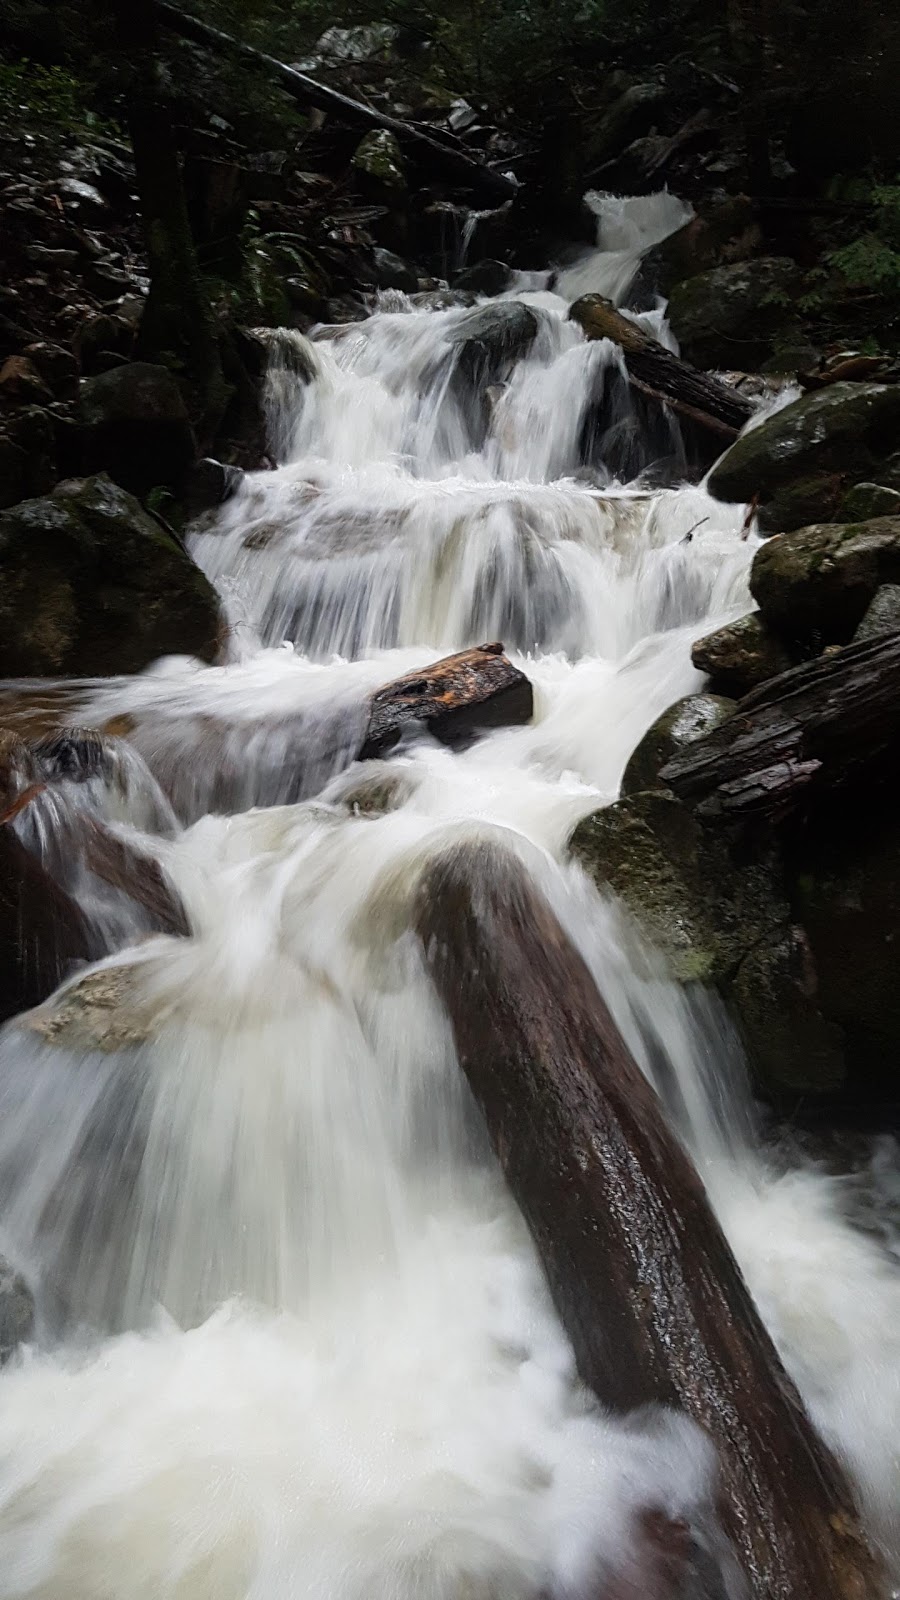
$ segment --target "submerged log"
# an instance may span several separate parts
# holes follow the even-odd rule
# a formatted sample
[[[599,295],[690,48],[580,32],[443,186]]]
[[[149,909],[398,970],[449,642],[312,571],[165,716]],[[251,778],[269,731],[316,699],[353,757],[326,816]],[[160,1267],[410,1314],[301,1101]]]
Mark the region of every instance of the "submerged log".
[[[657,1401],[681,1407],[712,1437],[720,1460],[720,1518],[758,1600],[872,1600],[883,1593],[879,1572],[864,1540],[845,1475],[815,1433],[769,1338],[688,1156],[669,1130],[656,1095],[630,1055],[585,965],[549,906],[512,858],[485,844],[468,844],[437,859],[424,877],[415,920],[432,975],[449,1013],[461,1063],[483,1113],[497,1157],[535,1238],[560,1317],[573,1343],[580,1374],[604,1404],[626,1408]]]
[[[75,965],[95,959],[101,952],[78,905],[25,847],[8,821],[0,823],[0,1022],[45,1000]]]
[[[529,680],[508,660],[501,643],[491,643],[450,655],[422,669],[403,676],[375,692],[370,699],[367,729],[360,753],[360,760],[384,754],[397,743],[403,733],[418,725],[423,725],[437,738],[446,744],[461,745],[482,729],[528,722],[533,714],[533,692]]]
[[[497,206],[513,198],[519,188],[515,181],[476,160],[453,143],[445,143],[419,127],[377,110],[336,90],[180,10],[165,0],[156,0],[156,9],[162,24],[179,35],[218,51],[225,50],[236,54],[276,78],[285,91],[300,102],[330,113],[340,122],[363,129],[386,129],[411,148],[422,163],[451,183],[470,190]]]
[[[119,891],[144,911],[151,931],[186,937],[191,934],[191,926],[184,906],[177,891],[157,861],[114,834],[96,819],[85,819],[84,852],[85,865],[103,882]]]
[[[761,818],[776,823],[825,795],[848,788],[861,779],[900,775],[900,632],[849,645],[836,653],[784,672],[742,699],[733,715],[710,734],[675,756],[661,771],[660,779],[703,818],[727,823]]]
[[[670,407],[678,414],[725,439],[733,440],[754,413],[754,406],[747,397],[673,354],[616,309],[611,301],[599,294],[587,294],[570,307],[570,318],[578,323],[589,340],[609,339],[622,349],[629,380],[638,391]]]

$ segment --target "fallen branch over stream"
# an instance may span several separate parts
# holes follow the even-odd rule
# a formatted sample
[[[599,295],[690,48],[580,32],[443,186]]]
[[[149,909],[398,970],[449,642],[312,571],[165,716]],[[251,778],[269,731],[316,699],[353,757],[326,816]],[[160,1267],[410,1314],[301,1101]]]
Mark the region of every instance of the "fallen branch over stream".
[[[609,339],[622,349],[629,380],[638,391],[662,404],[670,406],[677,414],[729,441],[733,440],[754,413],[753,403],[734,389],[676,356],[618,311],[610,300],[599,294],[587,294],[573,304],[568,315],[581,326],[588,340]]]
[[[735,713],[712,733],[684,749],[661,770],[660,779],[707,820],[730,822],[763,818],[773,823],[788,817],[814,796],[844,788],[864,777],[900,771],[900,632],[857,643],[777,676],[741,700]]]
[[[513,198],[519,188],[515,181],[483,164],[452,144],[443,142],[419,127],[377,110],[319,82],[306,74],[245,43],[162,0],[155,1],[161,23],[175,33],[218,52],[227,51],[237,54],[277,79],[284,90],[299,102],[324,110],[346,125],[363,129],[384,129],[394,134],[401,143],[409,146],[422,163],[451,183],[467,189],[497,206]]]
[[[667,1126],[659,1101],[621,1038],[590,974],[550,907],[513,858],[486,844],[468,844],[435,860],[422,882],[415,921],[431,972],[450,1017],[460,1058],[507,1180],[535,1238],[559,1314],[574,1346],[580,1374],[604,1404],[624,1409],[655,1401],[679,1406],[710,1434],[719,1456],[721,1520],[758,1600],[869,1600],[884,1594],[878,1570],[861,1533],[844,1474],[816,1434],[761,1322],[692,1164]]]

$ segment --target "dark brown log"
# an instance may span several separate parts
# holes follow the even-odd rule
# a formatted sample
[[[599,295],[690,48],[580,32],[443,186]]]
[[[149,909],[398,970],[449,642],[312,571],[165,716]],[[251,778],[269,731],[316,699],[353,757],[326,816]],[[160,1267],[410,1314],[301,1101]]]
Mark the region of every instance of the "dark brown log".
[[[191,929],[185,908],[176,890],[157,861],[119,838],[96,819],[84,819],[84,860],[89,869],[106,884],[117,889],[142,908],[147,915],[152,931],[178,936],[190,936]]]
[[[581,327],[588,339],[610,339],[622,349],[629,379],[639,390],[722,437],[733,439],[754,413],[754,406],[746,396],[673,354],[618,311],[610,300],[599,294],[588,294],[573,303],[569,314]]]
[[[660,772],[661,780],[705,818],[726,823],[761,817],[775,823],[828,794],[845,789],[864,778],[895,773],[900,767],[900,632],[864,641],[780,674],[741,700],[734,714],[710,734],[675,756]]]
[[[604,1404],[627,1408],[653,1401],[678,1405],[708,1432],[719,1452],[722,1525],[746,1572],[754,1600],[859,1600],[884,1594],[880,1574],[864,1540],[844,1474],[815,1433],[754,1306],[692,1164],[668,1127],[655,1094],[628,1051],[587,969],[551,909],[512,857],[486,844],[468,844],[437,858],[422,882],[415,919],[428,964],[449,1014],[461,1063],[480,1107],[501,1166],[534,1236],[583,1378]]]
[[[467,189],[498,206],[514,197],[519,187],[515,181],[477,161],[453,144],[445,143],[418,127],[357,101],[194,17],[184,13],[164,0],[156,0],[156,9],[161,22],[175,33],[216,50],[226,50],[236,53],[277,79],[286,92],[302,103],[314,106],[332,114],[337,121],[363,129],[386,129],[411,148],[421,161],[453,184]]]
[[[40,1003],[49,996],[73,967],[98,957],[102,953],[91,934],[81,910],[22,843],[9,822],[0,826],[0,1022]]]
[[[386,685],[371,697],[368,724],[359,759],[366,759],[386,753],[414,724],[424,725],[435,737],[448,744],[462,744],[482,729],[528,722],[533,714],[533,694],[530,682],[507,658],[500,643],[493,643],[456,653]]]

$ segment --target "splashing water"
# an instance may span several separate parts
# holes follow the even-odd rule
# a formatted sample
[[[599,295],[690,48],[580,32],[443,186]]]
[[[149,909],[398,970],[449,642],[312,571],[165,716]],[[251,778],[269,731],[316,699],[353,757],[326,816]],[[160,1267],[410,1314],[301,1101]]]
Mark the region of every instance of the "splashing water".
[[[690,640],[746,609],[753,541],[742,538],[743,513],[689,487],[654,492],[617,476],[624,435],[653,453],[610,347],[584,344],[553,293],[525,291],[539,330],[487,400],[459,381],[458,313],[383,312],[328,343],[289,339],[274,361],[270,398],[280,465],[251,479],[192,544],[230,611],[232,660],[218,668],[172,659],[139,678],[84,686],[78,719],[128,728],[128,780],[86,789],[77,800],[142,841],[178,888],[194,930],[192,939],[145,938],[107,919],[108,958],[0,1034],[0,1245],[37,1288],[40,1340],[0,1377],[0,1596],[5,1600],[433,1600],[573,1597],[641,1578],[637,1521],[648,1507],[711,1528],[714,1463],[696,1427],[663,1411],[611,1419],[581,1391],[527,1233],[496,1169],[410,930],[410,900],[428,857],[451,840],[483,835],[514,851],[543,888],[593,971],[626,1038],[656,1086],[694,1158],[760,1307],[817,1423],[857,1477],[876,1535],[900,1555],[900,1278],[883,1240],[852,1225],[843,1187],[812,1168],[771,1168],[757,1147],[738,1049],[716,1004],[676,989],[565,854],[574,822],[614,796],[633,745],[664,707],[702,682],[690,663]],[[535,720],[452,753],[423,737],[380,762],[352,763],[368,693],[440,652],[500,636],[535,685]],[[670,198],[622,214],[633,232],[600,243],[635,257],[676,224]],[[582,266],[586,288],[608,289],[607,262]]]

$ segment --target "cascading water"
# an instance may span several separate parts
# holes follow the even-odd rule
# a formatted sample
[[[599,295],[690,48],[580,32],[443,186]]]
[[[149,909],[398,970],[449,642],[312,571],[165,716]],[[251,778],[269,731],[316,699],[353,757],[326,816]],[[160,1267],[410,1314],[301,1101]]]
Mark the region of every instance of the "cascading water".
[[[539,323],[528,353],[507,360],[487,396],[468,380],[458,336],[465,313],[395,310],[274,359],[271,392],[278,470],[253,476],[192,545],[228,607],[232,661],[214,669],[172,659],[140,678],[84,687],[78,720],[128,728],[129,771],[57,802],[92,809],[156,856],[183,898],[195,935],[133,942],[139,930],[98,914],[110,957],[0,1035],[0,1245],[37,1288],[40,1339],[0,1377],[0,1596],[5,1600],[390,1600],[583,1595],[607,1578],[640,1586],[635,1519],[655,1507],[714,1542],[710,1449],[691,1423],[663,1412],[611,1419],[581,1391],[527,1234],[494,1165],[410,928],[410,902],[425,861],[450,840],[481,835],[515,851],[554,903],[648,1074],[669,1063],[660,1092],[694,1158],[759,1305],[819,1427],[856,1475],[876,1538],[900,1556],[900,1280],[890,1207],[880,1237],[849,1222],[840,1183],[812,1170],[770,1165],[757,1148],[736,1045],[714,1003],[676,990],[565,854],[574,822],[615,795],[627,756],[656,714],[702,681],[690,664],[690,639],[745,608],[753,541],[742,538],[743,508],[719,506],[696,487],[653,491],[609,474],[625,435],[651,465],[656,448],[629,402],[614,349],[584,344],[554,294],[519,291]],[[437,654],[500,637],[535,685],[535,720],[453,753],[422,737],[381,762],[352,765],[367,693]],[[624,266],[616,250],[613,283],[596,257],[586,289],[614,290]],[[30,843],[53,857],[53,817],[43,812]],[[654,209],[631,255],[667,229]],[[89,874],[67,885],[84,901],[94,893]]]

